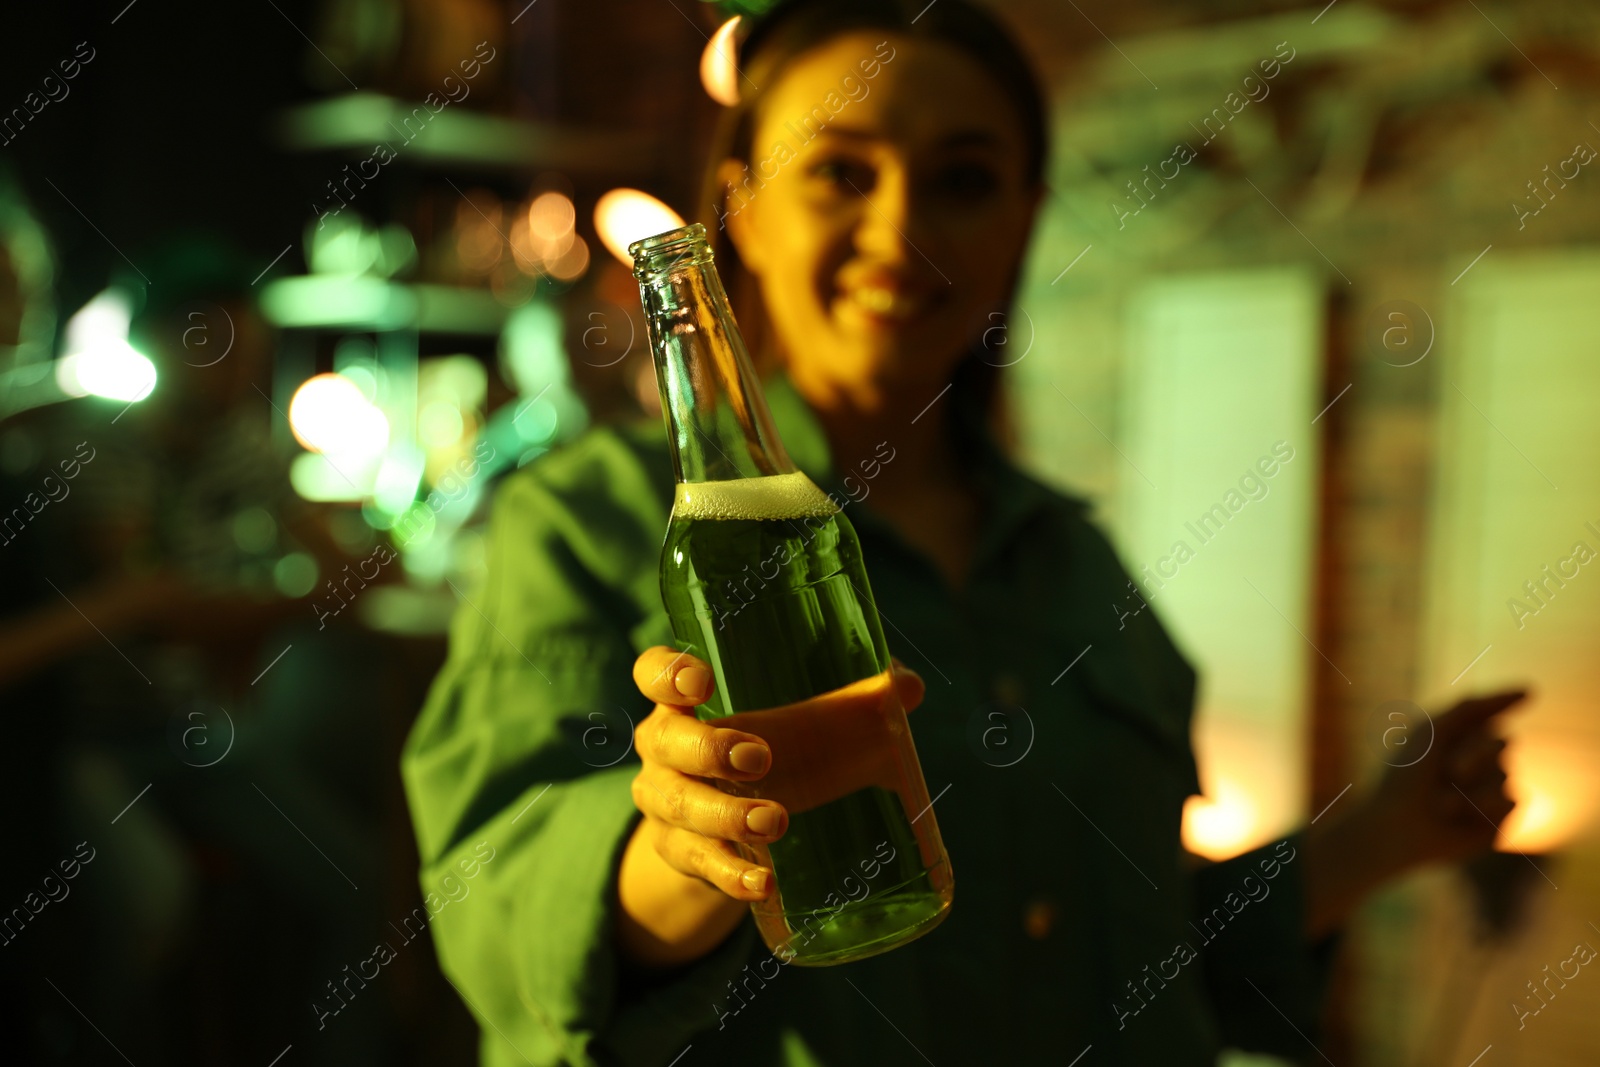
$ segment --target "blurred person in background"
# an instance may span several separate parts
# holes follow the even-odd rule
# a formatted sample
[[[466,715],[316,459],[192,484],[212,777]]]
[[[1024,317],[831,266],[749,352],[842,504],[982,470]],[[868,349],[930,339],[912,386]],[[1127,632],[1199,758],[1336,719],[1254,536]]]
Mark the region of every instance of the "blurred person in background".
[[[1520,692],[1466,701],[1437,720],[1437,756],[1389,774],[1370,796],[1347,799],[1316,826],[1226,862],[1205,865],[1181,849],[1184,798],[1200,791],[1189,735],[1197,676],[1150,610],[1117,626],[1104,607],[1123,598],[1130,579],[1081,500],[1047,488],[1008,458],[998,355],[984,347],[993,313],[1009,308],[1045,186],[1047,108],[1023,54],[991,18],[963,1],[795,0],[761,17],[737,51],[741,100],[727,111],[713,160],[710,229],[727,227],[717,260],[747,339],[769,373],[764,386],[778,432],[796,465],[841,500],[884,442],[894,450],[852,512],[892,648],[926,670],[895,669],[916,740],[958,886],[950,916],[923,938],[839,970],[780,966],[757,935],[748,906],[772,892],[772,876],[739,856],[732,842],[775,840],[788,824],[781,800],[730,797],[715,780],[756,782],[786,754],[766,738],[694,718],[713,681],[706,663],[675,651],[660,599],[657,562],[673,494],[673,473],[659,421],[598,429],[507,478],[495,499],[485,584],[457,612],[448,660],[410,737],[403,763],[428,893],[470,872],[472,898],[438,907],[433,924],[442,964],[481,1023],[483,1064],[689,1064],[1066,1063],[1206,1065],[1228,1046],[1308,1058],[1337,929],[1363,895],[1399,873],[1485,850],[1511,807],[1491,722]],[[1027,757],[1000,767],[970,735],[982,708],[1025,705],[1034,733]],[[852,711],[832,693],[809,702],[819,717]]]
[[[306,1005],[349,960],[352,936],[368,942],[381,925],[376,901],[357,898],[343,880],[377,882],[387,774],[372,745],[386,699],[386,647],[346,617],[324,623],[317,609],[327,582],[368,554],[335,538],[324,507],[304,502],[289,486],[287,449],[271,435],[273,335],[257,310],[249,282],[259,267],[220,237],[188,232],[137,256],[153,279],[132,318],[129,341],[156,364],[156,389],[135,404],[87,396],[19,413],[0,426],[0,503],[16,520],[0,550],[0,693],[31,740],[10,749],[39,838],[4,906],[19,904],[80,839],[92,855],[60,904],[47,905],[14,937],[34,954],[14,980],[27,1008],[23,1032],[42,1061],[71,1055],[71,1006],[43,980],[48,977],[97,1006],[98,1025],[164,1051],[172,1062],[203,1062],[263,1031],[275,1037],[284,1014],[308,1018]],[[381,1062],[393,1020],[376,1007],[346,1021],[317,1046],[323,1062]],[[255,945],[274,936],[305,951],[261,955]],[[311,851],[297,829],[340,858],[337,873]],[[62,962],[86,953],[97,965],[65,972]],[[400,568],[391,565],[372,581],[395,581]]]

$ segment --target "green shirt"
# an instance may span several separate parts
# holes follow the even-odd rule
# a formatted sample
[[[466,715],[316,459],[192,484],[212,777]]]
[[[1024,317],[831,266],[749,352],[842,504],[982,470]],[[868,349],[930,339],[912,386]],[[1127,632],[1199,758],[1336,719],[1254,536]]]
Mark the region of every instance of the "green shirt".
[[[661,420],[594,429],[510,476],[498,487],[489,528],[486,585],[465,595],[452,624],[449,654],[403,751],[402,770],[422,856],[421,881],[440,963],[481,1024],[483,1064],[682,1065],[1066,1063],[1152,1065],[1212,1064],[1223,1045],[1308,1056],[1330,947],[1305,944],[1302,837],[1202,867],[1179,846],[1182,803],[1199,788],[1188,735],[1197,677],[1154,616],[1130,596],[1128,576],[1082,501],[1049,488],[1008,461],[966,407],[953,399],[955,431],[989,497],[966,589],[954,591],[928,559],[857,499],[870,499],[870,471],[834,471],[820,423],[782,374],[765,383],[775,425],[795,464],[842,503],[857,530],[890,649],[927,681],[926,702],[909,719],[955,879],[954,905],[942,925],[903,948],[840,967],[780,965],[747,920],[709,956],[663,976],[637,976],[612,949],[620,852],[641,816],[632,803],[632,726],[651,710],[631,681],[632,660],[647,646],[675,643],[660,598],[658,562],[673,494],[673,473]]]

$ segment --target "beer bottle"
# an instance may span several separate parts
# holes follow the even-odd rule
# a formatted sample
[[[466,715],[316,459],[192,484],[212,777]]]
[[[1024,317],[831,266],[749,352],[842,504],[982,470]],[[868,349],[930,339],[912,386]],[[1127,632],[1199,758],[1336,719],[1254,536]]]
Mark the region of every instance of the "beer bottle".
[[[953,892],[952,874],[902,705],[890,680],[890,658],[853,527],[835,502],[792,463],[779,439],[713,262],[703,225],[694,224],[633,243],[629,249],[641,293],[676,479],[675,495],[661,558],[661,591],[678,648],[705,661],[714,673],[715,690],[696,715],[764,737],[774,758],[765,778],[752,783],[717,782],[729,794],[780,800],[791,816],[785,835],[769,845],[738,843],[741,855],[774,871],[775,890],[752,906],[759,933],[778,958],[801,965],[832,965],[876,955],[927,933],[947,915]],[[879,713],[842,716],[792,704],[851,685],[883,694]]]

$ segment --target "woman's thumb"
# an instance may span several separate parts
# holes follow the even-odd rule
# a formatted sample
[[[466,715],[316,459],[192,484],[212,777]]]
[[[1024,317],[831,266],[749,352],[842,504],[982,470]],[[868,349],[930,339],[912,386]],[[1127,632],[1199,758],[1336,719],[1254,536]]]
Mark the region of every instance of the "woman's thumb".
[[[905,710],[911,712],[922,703],[926,692],[926,685],[920,674],[905,665],[896,657],[891,657],[892,675],[897,693]]]

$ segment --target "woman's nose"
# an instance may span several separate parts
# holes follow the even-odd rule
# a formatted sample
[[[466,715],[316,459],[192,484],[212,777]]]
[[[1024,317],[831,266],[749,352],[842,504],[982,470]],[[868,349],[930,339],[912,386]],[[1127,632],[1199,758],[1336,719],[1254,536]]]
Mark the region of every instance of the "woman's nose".
[[[862,206],[856,224],[856,243],[858,252],[866,256],[891,262],[918,256],[914,246],[924,228],[918,202],[908,175],[904,170],[885,168],[880,170],[871,188],[862,190]]]

